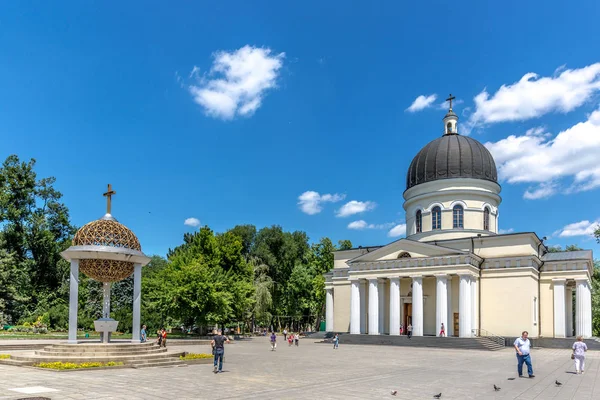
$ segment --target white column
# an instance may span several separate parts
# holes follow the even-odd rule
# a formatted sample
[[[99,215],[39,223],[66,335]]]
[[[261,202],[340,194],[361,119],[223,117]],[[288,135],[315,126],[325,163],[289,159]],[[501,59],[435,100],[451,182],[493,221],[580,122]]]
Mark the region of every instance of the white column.
[[[567,337],[573,337],[573,293],[572,288],[566,286],[566,333]]]
[[[442,324],[444,325],[445,331],[447,336],[448,328],[448,306],[447,302],[448,298],[447,277],[446,275],[437,275],[436,278],[436,336],[439,336]]]
[[[390,278],[390,290],[389,321],[389,335],[399,335],[400,321],[400,282],[399,278]]]
[[[591,321],[592,317],[590,285],[586,277],[585,279],[576,279],[576,335],[580,335],[586,338],[592,337],[592,328]]]
[[[460,275],[459,300],[459,337],[471,337],[471,285],[470,287],[471,275]]]
[[[565,319],[566,315],[565,292],[565,279],[553,279],[553,288],[554,310],[554,338],[566,338],[566,323]]]
[[[379,320],[378,325],[380,335],[385,333],[385,286],[386,280],[382,278],[378,278],[378,304],[379,308],[378,313]]]
[[[411,278],[413,282],[412,295],[412,328],[413,326],[412,335],[415,336],[423,336],[423,299],[422,276],[416,276]]]
[[[470,281],[471,291],[471,327],[472,337],[473,335],[473,329],[477,329],[477,325],[476,323],[477,318],[476,308],[477,302],[476,291],[477,293],[476,287],[477,281],[476,277],[472,276]]]
[[[79,274],[79,260],[72,259],[70,263],[70,291],[69,314],[69,320],[68,343],[77,343],[77,325],[78,303],[78,296]]]
[[[365,335],[366,331],[366,300],[367,300],[365,292],[365,285],[366,281],[359,280],[358,286],[359,290],[360,308],[360,333]]]
[[[452,276],[448,276],[447,281],[447,301],[448,309],[447,314],[448,324],[446,332],[448,336],[454,336],[454,321],[452,301]]]
[[[132,338],[132,343],[140,343],[140,335],[141,313],[141,282],[142,264],[134,264],[134,283],[133,290],[134,288],[133,301],[133,315]]]
[[[369,301],[368,308],[369,312],[368,325],[368,335],[379,335],[379,296],[378,279],[369,279]]]
[[[360,303],[361,305],[360,297],[359,280],[352,280],[351,283],[350,316],[350,334],[360,334],[361,328],[360,324],[361,320],[360,315]]]
[[[334,307],[333,288],[326,288],[326,332],[333,332],[334,328]]]
[[[105,318],[110,318],[110,303],[111,283],[109,282],[104,282],[103,285],[103,310],[102,317]]]

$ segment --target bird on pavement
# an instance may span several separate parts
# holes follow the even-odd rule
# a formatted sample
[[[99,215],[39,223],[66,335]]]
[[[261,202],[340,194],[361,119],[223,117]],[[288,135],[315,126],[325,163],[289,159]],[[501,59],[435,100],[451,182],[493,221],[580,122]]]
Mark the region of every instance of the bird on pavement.
[[[515,378],[513,377],[509,378],[506,380],[515,380]]]
[[[391,393],[391,395],[395,396],[397,393],[396,389],[395,391],[394,389]]]
[[[442,394],[443,393],[439,393],[439,394],[433,396],[434,398],[439,399],[441,398]]]
[[[498,387],[494,384],[493,386],[495,391],[500,391],[501,389],[502,388]]]
[[[560,386],[558,387],[562,386],[562,383],[557,380],[555,382],[556,386]]]

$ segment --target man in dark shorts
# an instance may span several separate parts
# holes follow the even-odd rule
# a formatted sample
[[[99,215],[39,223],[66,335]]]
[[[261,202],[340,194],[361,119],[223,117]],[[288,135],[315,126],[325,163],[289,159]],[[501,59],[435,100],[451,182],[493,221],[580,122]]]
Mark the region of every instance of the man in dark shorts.
[[[214,367],[213,372],[218,373],[222,372],[223,361],[224,349],[224,344],[230,342],[228,338],[222,334],[222,330],[218,329],[216,337],[214,335],[210,345],[213,347],[214,359]]]

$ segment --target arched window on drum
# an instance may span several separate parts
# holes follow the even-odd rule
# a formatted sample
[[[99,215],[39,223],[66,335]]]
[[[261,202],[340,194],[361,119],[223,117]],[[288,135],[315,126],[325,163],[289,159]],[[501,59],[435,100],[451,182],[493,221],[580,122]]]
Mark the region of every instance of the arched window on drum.
[[[487,207],[484,208],[483,219],[483,229],[489,231],[490,229],[490,209]]]
[[[421,233],[422,231],[422,211],[420,210],[419,209],[416,213],[416,233]]]
[[[432,209],[432,214],[431,212],[432,218],[432,230],[440,230],[441,228],[441,209],[438,205]]]
[[[464,212],[463,207],[459,205],[455,205],[453,208],[453,228],[464,228]]]

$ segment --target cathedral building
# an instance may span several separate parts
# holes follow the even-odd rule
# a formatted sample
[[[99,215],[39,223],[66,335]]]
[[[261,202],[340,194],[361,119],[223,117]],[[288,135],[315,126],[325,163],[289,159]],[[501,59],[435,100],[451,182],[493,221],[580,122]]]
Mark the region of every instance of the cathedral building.
[[[326,275],[326,330],[356,334],[383,335],[399,335],[401,326],[413,325],[413,336],[437,336],[443,323],[447,335],[463,337],[496,335],[514,337],[526,329],[532,337],[564,338],[576,335],[592,336],[591,279],[593,271],[593,258],[590,250],[550,253],[535,232],[499,234],[500,187],[494,160],[487,148],[473,138],[458,134],[458,116],[452,111],[452,103],[443,120],[443,135],[427,144],[414,157],[408,169],[404,199],[406,218],[406,237],[383,246],[357,248],[334,252],[334,269]]]

